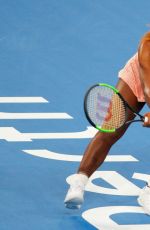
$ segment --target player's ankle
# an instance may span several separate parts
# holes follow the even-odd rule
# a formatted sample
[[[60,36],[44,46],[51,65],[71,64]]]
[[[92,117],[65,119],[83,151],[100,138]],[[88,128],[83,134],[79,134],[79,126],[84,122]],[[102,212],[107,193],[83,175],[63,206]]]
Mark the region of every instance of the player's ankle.
[[[79,172],[76,174],[76,179],[83,183],[85,187],[88,182],[88,178],[89,179],[87,175],[85,173]]]

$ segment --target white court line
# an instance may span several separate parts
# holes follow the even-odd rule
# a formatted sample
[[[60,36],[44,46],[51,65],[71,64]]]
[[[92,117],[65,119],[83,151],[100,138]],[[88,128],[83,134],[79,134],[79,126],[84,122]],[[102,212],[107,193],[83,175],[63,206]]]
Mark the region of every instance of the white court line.
[[[66,113],[8,113],[0,112],[0,119],[73,119],[73,117],[72,117]]]
[[[0,103],[48,103],[48,102],[45,98],[41,97],[0,97]]]
[[[72,132],[64,133],[66,132],[58,133],[22,133],[17,130],[13,127],[0,127],[0,140],[3,139],[7,141],[17,141],[15,142],[22,141],[32,141],[32,139],[68,139],[72,138],[75,139],[92,138],[96,133],[97,132],[95,128],[91,127],[87,127],[87,129],[83,131],[77,132]]]
[[[83,156],[81,155],[75,155],[63,154],[55,152],[50,151],[45,149],[42,149],[38,150],[24,150],[22,151],[26,153],[35,156],[49,159],[65,161],[79,162],[81,161]],[[108,155],[105,160],[105,162],[137,162],[138,160],[131,155]]]
[[[65,132],[57,133],[59,132],[55,133],[23,133],[24,137],[27,137],[27,139],[77,139],[90,138],[94,137],[94,136],[97,132],[97,130],[95,128],[91,127],[87,127],[87,129],[83,131],[77,132]]]

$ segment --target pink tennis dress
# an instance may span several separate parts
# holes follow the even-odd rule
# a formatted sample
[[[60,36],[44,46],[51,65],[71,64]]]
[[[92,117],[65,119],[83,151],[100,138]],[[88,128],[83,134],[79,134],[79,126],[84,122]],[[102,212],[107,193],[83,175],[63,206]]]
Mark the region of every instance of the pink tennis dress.
[[[138,53],[136,53],[126,64],[123,69],[122,68],[119,72],[119,78],[121,78],[131,89],[134,94],[137,98],[139,102],[145,102],[144,94],[142,88],[140,80],[139,72],[139,68]]]

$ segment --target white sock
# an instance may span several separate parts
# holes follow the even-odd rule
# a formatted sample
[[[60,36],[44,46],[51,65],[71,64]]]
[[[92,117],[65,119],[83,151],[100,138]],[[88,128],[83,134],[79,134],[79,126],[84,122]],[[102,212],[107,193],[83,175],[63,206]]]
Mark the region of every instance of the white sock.
[[[87,175],[80,173],[79,173],[72,175],[71,184],[72,185],[78,183],[79,184],[83,184],[81,185],[85,187],[87,183],[89,178],[87,177],[89,176],[85,176]]]

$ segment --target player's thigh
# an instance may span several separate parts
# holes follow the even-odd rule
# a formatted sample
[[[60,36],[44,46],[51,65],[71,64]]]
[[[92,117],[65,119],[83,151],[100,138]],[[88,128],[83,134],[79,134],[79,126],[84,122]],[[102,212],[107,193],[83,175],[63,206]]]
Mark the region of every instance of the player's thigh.
[[[134,94],[130,87],[121,79],[120,78],[116,86],[116,87],[119,91],[120,93],[127,102],[136,112],[140,112],[141,108],[142,109],[145,104],[145,103],[142,102],[138,102],[137,98]],[[132,120],[135,116],[129,109],[128,114],[128,118],[131,119],[132,117]]]

